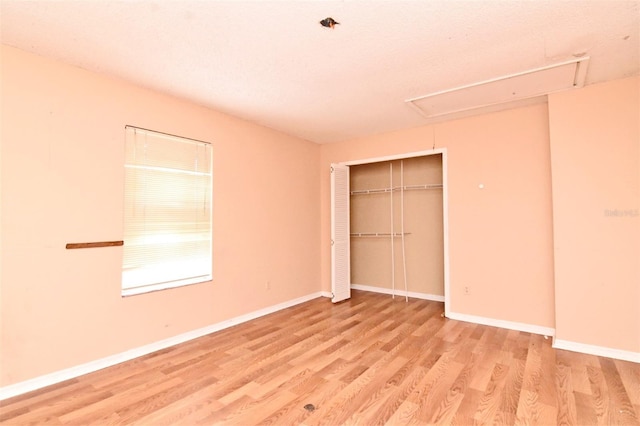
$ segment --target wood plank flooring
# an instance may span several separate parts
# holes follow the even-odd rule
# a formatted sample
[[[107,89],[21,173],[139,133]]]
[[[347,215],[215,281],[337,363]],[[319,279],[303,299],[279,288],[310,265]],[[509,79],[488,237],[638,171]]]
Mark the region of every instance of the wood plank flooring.
[[[443,304],[424,300],[398,298],[355,290],[351,300],[335,305],[323,297],[232,328],[175,346],[125,363],[1,402],[0,423],[8,425],[39,424],[107,425],[112,424],[157,425],[231,424],[240,425],[443,424],[640,425],[640,364],[552,349],[550,340],[538,335],[442,319]]]

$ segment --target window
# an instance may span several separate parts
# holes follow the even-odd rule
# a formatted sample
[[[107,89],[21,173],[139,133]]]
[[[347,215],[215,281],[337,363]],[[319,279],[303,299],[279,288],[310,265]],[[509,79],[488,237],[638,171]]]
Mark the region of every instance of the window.
[[[122,275],[122,295],[126,296],[207,281],[212,279],[212,152],[210,144],[138,128],[126,126],[124,225],[124,251]]]

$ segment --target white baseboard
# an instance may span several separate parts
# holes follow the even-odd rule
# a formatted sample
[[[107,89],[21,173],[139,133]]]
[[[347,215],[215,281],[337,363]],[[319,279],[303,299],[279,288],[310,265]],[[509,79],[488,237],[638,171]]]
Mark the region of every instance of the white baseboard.
[[[330,298],[334,297],[333,296],[331,292],[323,291],[321,293],[320,291],[320,295],[323,297]]]
[[[553,348],[599,356],[617,359],[631,362],[640,363],[640,352],[635,352],[622,350],[599,346],[580,343],[559,339],[554,339]]]
[[[446,316],[451,319],[473,323],[508,329],[512,330],[521,331],[547,336],[555,336],[555,328],[545,327],[529,324],[496,319],[471,315],[449,312],[450,313]]]
[[[403,290],[396,289],[395,292],[391,289],[358,284],[351,284],[351,288],[354,289],[391,295],[395,294],[397,296],[403,297],[407,296],[413,298],[435,301],[444,302],[444,296],[415,292],[406,292]]]
[[[0,400],[2,400],[51,385],[112,366],[150,353],[176,345],[218,331],[291,307],[325,295],[321,291],[252,312],[198,329],[110,356],[27,380],[0,388]]]

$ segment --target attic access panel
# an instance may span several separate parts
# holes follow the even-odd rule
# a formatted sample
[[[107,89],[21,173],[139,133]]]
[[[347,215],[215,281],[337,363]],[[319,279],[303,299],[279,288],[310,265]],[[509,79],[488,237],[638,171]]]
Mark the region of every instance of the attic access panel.
[[[578,59],[501,77],[477,83],[406,100],[405,102],[425,118],[434,118],[446,115],[468,111],[480,108],[512,103],[546,95],[550,93],[581,87],[584,85],[588,61],[588,57]]]

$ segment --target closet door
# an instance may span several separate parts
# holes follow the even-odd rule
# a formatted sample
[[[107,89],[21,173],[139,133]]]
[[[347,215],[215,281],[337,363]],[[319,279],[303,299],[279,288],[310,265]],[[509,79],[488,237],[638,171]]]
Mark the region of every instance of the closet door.
[[[350,240],[349,167],[344,165],[332,164],[331,167],[331,260],[332,300],[335,303],[350,298]]]

